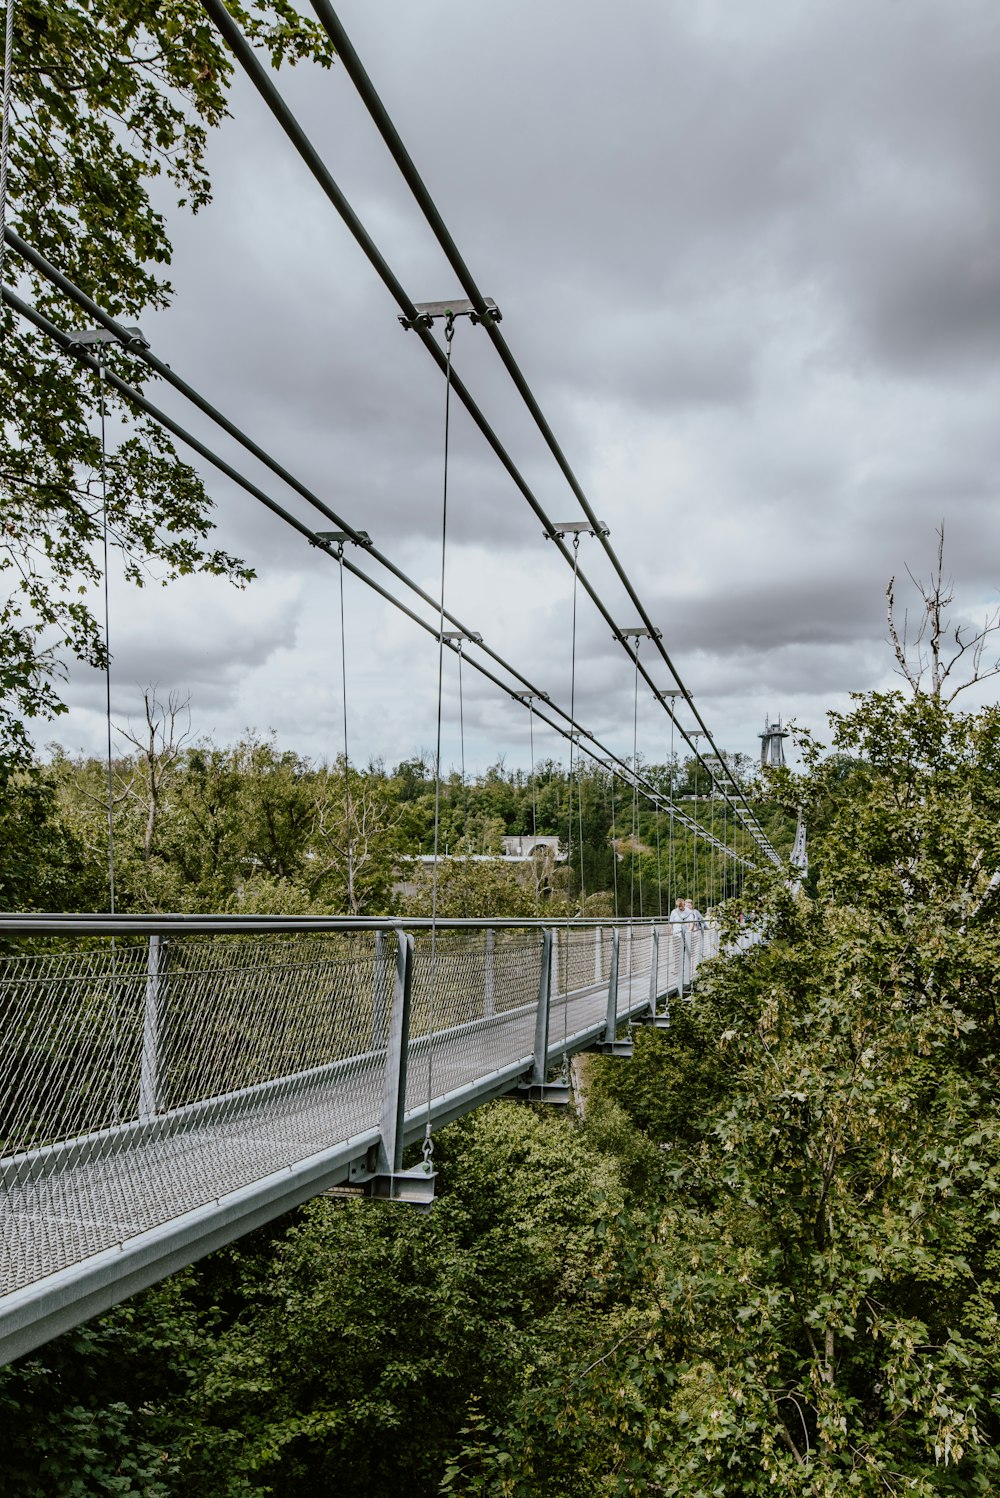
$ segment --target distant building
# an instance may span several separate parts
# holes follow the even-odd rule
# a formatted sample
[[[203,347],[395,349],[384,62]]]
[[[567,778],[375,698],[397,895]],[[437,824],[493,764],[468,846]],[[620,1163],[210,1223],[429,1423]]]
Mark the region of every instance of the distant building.
[[[462,854],[438,853],[438,863],[467,862],[481,864],[528,865],[537,859],[551,859],[553,863],[565,861],[566,855],[560,849],[559,837],[552,836],[511,835],[503,837],[503,854]],[[435,861],[433,854],[414,855],[400,855],[398,859],[397,878],[393,885],[393,893],[408,896],[415,894],[419,887],[416,876],[420,868],[431,869]]]
[[[561,861],[564,856],[560,851],[560,845],[558,836],[535,836],[534,835],[505,835],[502,840],[504,857],[508,858],[529,859],[541,853],[550,854],[555,861]]]

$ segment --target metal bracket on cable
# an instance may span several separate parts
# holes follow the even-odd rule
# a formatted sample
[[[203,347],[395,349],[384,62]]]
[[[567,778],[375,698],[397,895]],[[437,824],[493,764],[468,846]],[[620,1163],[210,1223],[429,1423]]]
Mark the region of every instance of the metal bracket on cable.
[[[460,316],[468,316],[473,325],[489,321],[495,323],[503,319],[494,299],[486,297],[483,301],[486,309],[485,315],[479,313],[471,300],[462,299],[414,304],[415,315],[412,319],[401,315],[398,320],[405,330],[429,330],[435,320],[442,319],[453,321]]]
[[[609,527],[603,522],[598,522],[596,527],[587,521],[556,522],[550,530],[543,532],[545,539],[563,539],[568,533],[578,537],[583,534],[588,534],[594,536],[608,536],[610,532]]]
[[[662,629],[650,629],[643,627],[635,627],[617,631],[613,638],[627,640],[632,639],[639,640],[643,638],[656,639],[662,638]]]
[[[483,637],[481,633],[475,632],[468,632],[461,630],[452,630],[450,631],[443,631],[441,637],[444,641],[457,644],[460,649],[463,642],[468,642],[478,644],[483,644]]]
[[[327,547],[336,546],[341,555],[346,542],[351,542],[364,548],[371,548],[373,544],[369,532],[359,530],[354,532],[340,531],[318,531],[314,534],[320,542],[326,543]]]
[[[139,327],[133,326],[121,330],[128,336],[124,340],[116,333],[103,327],[72,332],[69,349],[82,348],[95,345],[120,344],[126,348],[132,345],[137,345],[149,349],[150,343]]]
[[[547,702],[552,701],[548,693],[540,691],[518,691],[511,694],[514,698],[523,702],[527,705],[536,700],[539,700]]]

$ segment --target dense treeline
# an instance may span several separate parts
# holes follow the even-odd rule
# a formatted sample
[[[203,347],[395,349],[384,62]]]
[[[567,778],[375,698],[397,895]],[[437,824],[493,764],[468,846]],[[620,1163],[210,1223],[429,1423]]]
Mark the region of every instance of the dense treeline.
[[[115,875],[118,908],[135,910],[270,911],[360,914],[390,913],[400,908],[399,886],[411,885],[409,906],[420,906],[424,881],[406,859],[434,851],[434,788],[432,766],[418,756],[394,767],[315,764],[267,739],[249,738],[232,747],[185,743],[168,711],[153,710],[147,736],[113,764]],[[629,791],[600,769],[586,768],[570,780],[565,767],[548,759],[526,772],[498,764],[468,783],[452,772],[442,785],[439,849],[451,858],[502,853],[504,834],[556,836],[569,847],[572,798],[572,865],[540,861],[533,871],[470,865],[445,871],[445,896],[460,914],[585,909],[590,913],[655,913],[670,907],[677,893],[690,894],[702,908],[715,905],[738,889],[742,868],[640,798],[635,808]],[[97,759],[72,759],[61,752],[45,767],[9,772],[1,813],[0,891],[8,908],[93,909],[107,907],[108,786],[106,765]],[[678,804],[709,833],[744,855],[753,849],[720,796],[712,798],[698,765],[644,766],[650,780],[669,788],[672,773]],[[788,847],[795,824],[773,806],[766,815],[767,830],[779,846]]]
[[[3,1490],[11,1495],[122,1494],[209,1498],[303,1494],[599,1498],[611,1494],[993,1494],[1000,1481],[1000,1069],[997,869],[1000,865],[1000,709],[960,718],[920,694],[913,702],[874,696],[835,721],[834,753],[807,748],[807,775],[775,778],[776,799],[804,808],[811,828],[811,873],[803,890],[766,871],[752,881],[767,940],[711,968],[667,1032],[639,1032],[633,1061],[590,1060],[582,1119],[502,1102],[445,1130],[436,1145],[442,1194],[430,1214],[327,1197],[42,1349],[0,1377]]]

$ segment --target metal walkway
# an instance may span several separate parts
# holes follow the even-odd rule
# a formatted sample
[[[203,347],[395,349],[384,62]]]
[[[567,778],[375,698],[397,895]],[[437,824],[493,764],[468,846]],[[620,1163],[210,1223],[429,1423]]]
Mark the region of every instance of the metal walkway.
[[[669,996],[686,991],[702,959],[718,951],[716,931],[679,933],[657,923],[587,923],[548,929],[542,922],[407,922],[205,917],[0,917],[10,955],[0,958],[0,1360],[6,1362],[331,1186],[353,1181],[373,1195],[420,1202],[433,1193],[433,1177],[421,1168],[403,1170],[403,1150],[436,1128],[503,1093],[559,1101],[566,1093],[549,1075],[573,1054],[595,1046],[628,1051],[616,1035],[630,1020],[666,1021]]]

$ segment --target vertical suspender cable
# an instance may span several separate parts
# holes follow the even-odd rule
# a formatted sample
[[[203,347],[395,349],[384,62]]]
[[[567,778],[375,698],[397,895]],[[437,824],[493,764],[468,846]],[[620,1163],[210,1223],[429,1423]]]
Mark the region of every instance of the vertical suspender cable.
[[[535,848],[537,841],[537,821],[534,742],[533,735],[534,710],[529,697],[527,704],[529,719],[530,771],[532,820],[532,845],[531,862],[534,893],[535,913],[538,917],[540,907],[539,868],[535,853]]]
[[[570,720],[575,722],[575,684],[578,566],[580,539],[579,533],[575,533],[573,540],[573,578],[572,601]],[[567,867],[568,877],[567,897],[569,898],[573,872],[572,851],[573,829],[573,789],[575,736],[571,733],[570,741],[568,787],[569,808],[568,825]]]
[[[580,867],[580,916],[586,915],[586,887],[584,861],[583,804],[584,771],[582,751],[577,756],[577,804],[578,836]]]
[[[672,908],[676,897],[675,890],[676,880],[674,822],[675,788],[675,739],[674,735],[675,725],[673,713],[671,714],[670,761],[670,791],[668,841],[668,902]]]
[[[340,542],[338,549],[341,649],[341,676],[343,723],[343,738],[346,844],[346,852],[349,912],[355,915],[356,894],[354,885],[353,832],[348,739],[348,718],[346,676],[346,645],[344,591],[344,543]]]
[[[636,866],[638,855],[639,836],[638,827],[638,777],[637,744],[638,682],[638,670],[639,650],[641,642],[637,637],[635,644],[634,702],[633,721],[633,748],[632,763],[633,785],[632,812],[632,851],[630,875],[630,918],[635,912],[635,898]],[[642,897],[640,872],[640,915]]]
[[[658,917],[662,922],[663,905],[660,825],[660,815],[661,807],[659,797],[656,798],[655,806],[656,845],[657,867],[657,883],[658,899],[657,903]]]
[[[459,713],[460,721],[460,767],[463,807],[463,839],[465,843],[467,858],[470,852],[468,818],[468,801],[466,775],[464,741],[464,704],[462,662],[463,658],[462,651],[462,643],[461,639],[457,642],[458,660]]]
[[[426,1114],[423,1151],[425,1159],[429,1160],[432,1149],[431,1136],[431,1104],[433,1096],[433,1045],[437,981],[437,927],[441,759],[446,560],[447,530],[448,476],[452,344],[455,330],[455,319],[450,314],[445,323],[446,365],[441,543],[440,594],[436,726],[435,775],[431,945]]]
[[[98,345],[101,458],[103,582],[105,670],[106,767],[107,789],[109,911],[113,915],[116,911],[115,859],[114,846],[114,808],[112,752],[111,685],[108,516],[106,445],[106,415],[104,378],[105,354],[103,346]]]
[[[613,878],[614,904],[614,913],[616,921],[619,917],[619,898],[617,865],[618,861],[615,801],[615,777],[612,773],[610,777],[611,807],[611,839]]]

